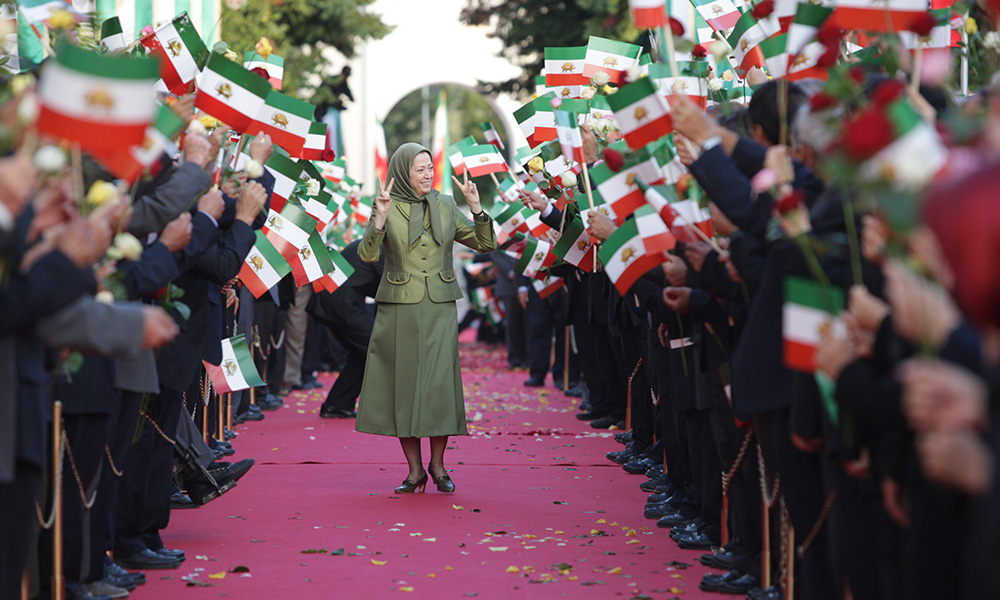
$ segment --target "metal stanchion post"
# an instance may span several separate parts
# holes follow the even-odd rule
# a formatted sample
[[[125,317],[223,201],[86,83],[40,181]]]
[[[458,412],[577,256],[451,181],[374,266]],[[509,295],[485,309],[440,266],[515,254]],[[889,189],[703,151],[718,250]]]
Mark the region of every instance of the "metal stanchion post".
[[[65,596],[63,568],[63,515],[61,498],[62,492],[60,484],[61,480],[62,418],[62,402],[56,401],[53,406],[52,423],[52,497],[54,516],[52,532],[53,543],[51,594],[52,600],[63,600]]]

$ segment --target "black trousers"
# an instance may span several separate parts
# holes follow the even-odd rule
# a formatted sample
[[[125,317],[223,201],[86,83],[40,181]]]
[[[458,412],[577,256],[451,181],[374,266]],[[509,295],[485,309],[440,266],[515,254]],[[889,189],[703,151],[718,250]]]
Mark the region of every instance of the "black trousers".
[[[102,551],[114,550],[115,526],[121,480],[124,476],[123,470],[128,461],[128,457],[132,450],[132,441],[141,404],[142,394],[137,392],[119,391],[119,400],[115,405],[108,421],[108,448],[115,466],[122,475],[121,479],[107,464],[102,471],[100,486],[98,490],[99,498],[93,510],[104,510],[106,524],[103,534]],[[103,576],[103,560],[100,567]]]
[[[686,456],[686,444],[682,427],[675,408],[671,380],[669,350],[661,345],[655,332],[650,332],[647,340],[648,346],[649,367],[647,371],[652,387],[659,400],[656,412],[657,439],[662,444],[666,469],[673,483],[682,487],[690,483],[690,468]]]
[[[702,410],[695,409],[684,412],[685,428],[687,435],[688,451],[692,466],[692,490],[701,515],[706,524],[704,531],[710,537],[718,541],[721,533],[721,475],[722,466],[715,446],[716,442],[713,431],[711,411],[716,409]]]
[[[532,289],[529,293],[527,316],[529,326],[528,349],[530,374],[532,378],[543,381],[551,368],[554,382],[562,384],[565,354],[565,311],[564,306],[565,292],[557,292],[544,299],[540,298]],[[555,361],[550,366],[553,334],[555,338]]]
[[[627,381],[628,375],[625,371],[624,358],[619,350],[620,342],[617,337],[612,336],[607,325],[596,324],[591,327],[592,341],[596,357],[597,367],[601,380],[605,383],[607,391],[603,398],[595,395],[591,388],[591,411],[604,416],[611,416],[619,420],[624,420],[626,411]]]
[[[603,415],[610,412],[608,395],[609,391],[605,373],[599,366],[599,351],[596,345],[595,332],[596,328],[601,327],[582,322],[573,325],[573,335],[575,339],[577,351],[576,358],[578,367],[589,391],[591,410]]]
[[[626,373],[627,398],[631,403],[631,423],[635,447],[642,452],[649,449],[654,445],[655,417],[655,406],[650,392],[651,388],[648,375],[649,360],[647,342],[642,329],[628,329],[622,331],[621,339]],[[636,377],[632,378],[630,392],[628,388],[628,379],[634,372]],[[659,462],[663,455],[651,457]],[[642,364],[636,368],[641,359]]]
[[[527,339],[527,323],[525,309],[521,307],[516,295],[499,297],[505,312],[505,338],[507,349],[509,366],[514,367],[528,364]]]
[[[345,305],[344,310],[325,319],[325,324],[330,332],[347,351],[347,358],[343,368],[327,396],[323,407],[344,410],[354,410],[356,402],[361,390],[365,368],[368,348],[374,321],[373,314],[367,306],[363,305]]]
[[[35,507],[36,498],[42,482],[43,471],[37,467],[19,460],[16,465],[15,479],[11,482],[0,483],[0,505],[3,509],[0,513],[0,600],[16,600],[20,598],[21,582],[32,547],[32,543],[37,522]],[[42,510],[47,514],[47,506]]]
[[[174,447],[147,421],[143,426],[140,438],[133,447],[125,463],[123,476],[120,482],[118,505],[115,528],[115,555],[122,558],[133,556],[146,548],[157,549],[164,547],[159,532],[168,526],[170,513],[170,499],[173,481]],[[182,392],[161,386],[161,394],[150,396],[146,412],[166,435],[171,436],[175,434],[184,405]]]

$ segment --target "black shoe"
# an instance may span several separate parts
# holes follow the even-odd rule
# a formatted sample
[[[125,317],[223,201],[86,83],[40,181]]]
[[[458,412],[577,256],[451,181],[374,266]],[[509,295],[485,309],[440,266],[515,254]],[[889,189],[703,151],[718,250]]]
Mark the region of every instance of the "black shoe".
[[[604,418],[604,414],[591,411],[576,414],[576,419],[583,421],[592,421],[597,419]]]
[[[724,569],[729,570],[733,569],[736,562],[736,558],[733,552],[724,550],[715,552],[703,554],[700,558],[700,562],[704,565],[713,568]]]
[[[663,464],[661,463],[655,463],[654,466],[646,470],[645,474],[648,478],[653,479],[660,477],[664,475]]]
[[[698,516],[674,527],[669,534],[671,538],[676,539],[676,536],[692,533],[698,531],[703,526],[704,522],[702,518]]]
[[[623,465],[623,470],[631,474],[643,474],[648,470],[657,464],[654,460],[648,457],[643,457],[637,456]]]
[[[746,595],[747,600],[779,600],[783,597],[781,589],[776,586],[771,586],[767,588],[758,588],[749,590]]]
[[[708,573],[704,575],[698,587],[703,591],[714,592],[720,591],[720,586],[729,581],[737,579],[744,575],[742,573],[734,570],[730,570],[724,573]]]
[[[292,386],[292,390],[300,391],[307,390],[320,389],[324,386],[314,377],[309,379],[301,382]]]
[[[128,591],[132,591],[137,587],[137,583],[132,578],[120,578],[108,575],[106,575],[101,581],[108,585]],[[121,597],[127,597],[126,595]]]
[[[170,509],[184,509],[195,508],[196,506],[188,496],[182,492],[179,491],[172,494],[170,501]]]
[[[614,440],[622,444],[627,444],[633,442],[633,437],[632,430],[622,432],[614,434]]]
[[[645,506],[643,514],[644,518],[649,519],[658,520],[667,516],[674,515],[677,511],[665,503],[661,503],[659,504],[648,504]]]
[[[707,550],[719,546],[718,540],[712,538],[704,532],[700,530],[689,534],[681,534],[674,538],[680,548],[684,549]]]
[[[727,594],[745,594],[752,589],[759,587],[760,583],[758,578],[750,574],[744,574],[739,577],[724,581],[719,587],[719,592]]]
[[[257,404],[262,411],[275,411],[283,405],[283,398],[279,395],[271,394],[269,393]]]
[[[140,570],[175,569],[181,565],[179,560],[162,556],[146,548],[142,552],[129,557],[116,557],[115,562],[120,566],[126,569]]]
[[[662,528],[673,528],[681,525],[689,521],[692,517],[683,510],[673,510],[672,512],[665,514],[657,521],[657,527]]]
[[[155,553],[168,558],[172,558],[181,562],[185,562],[186,558],[183,550],[177,549],[169,549],[165,548],[156,549],[152,551]]]
[[[651,479],[648,481],[640,483],[639,487],[643,492],[656,493],[657,489],[666,487],[669,482],[665,477]]]
[[[592,428],[597,429],[608,429],[617,424],[617,420],[613,417],[607,416],[609,417],[603,417],[598,419],[592,420],[590,424]]]
[[[247,411],[252,412],[260,413],[261,409],[260,405],[255,403],[256,404],[253,404],[247,405]],[[266,397],[266,393],[262,395]]]
[[[226,441],[233,439],[238,436],[238,433],[225,427],[224,432],[224,436]]]
[[[620,420],[616,423],[615,424],[615,428],[620,430],[624,430],[626,426],[626,424],[624,420]]]
[[[540,387],[544,386],[544,381],[533,377],[525,381],[524,382],[524,386],[531,387]]]
[[[239,424],[246,422],[254,422],[263,420],[265,417],[262,413],[258,412],[247,411],[234,417],[234,421]]]
[[[255,463],[254,459],[245,459],[236,463],[216,462],[211,464],[207,469],[208,473],[213,477],[220,487],[232,483],[234,484],[248,472]]]
[[[105,556],[104,567],[104,571],[105,577],[112,577],[121,580],[129,579],[137,585],[143,585],[146,581],[146,577],[141,571],[129,572],[114,562],[109,556]]]
[[[321,418],[328,419],[355,418],[357,417],[357,412],[352,410],[339,409],[322,406],[319,415]]]
[[[636,453],[634,447],[631,445],[622,450],[609,452],[605,455],[608,459],[618,464],[625,464],[635,457]]]
[[[583,384],[578,383],[575,385],[571,384],[571,387],[564,391],[564,395],[571,397],[583,397],[584,391]]]

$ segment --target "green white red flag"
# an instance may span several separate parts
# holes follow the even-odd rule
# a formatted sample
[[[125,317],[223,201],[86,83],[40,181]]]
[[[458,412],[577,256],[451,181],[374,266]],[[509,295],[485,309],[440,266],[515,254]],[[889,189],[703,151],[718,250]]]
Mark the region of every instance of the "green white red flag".
[[[244,54],[244,66],[248,71],[252,71],[256,68],[264,69],[268,75],[268,81],[275,90],[282,90],[284,58],[272,53],[266,58],[254,51],[246,51]]]
[[[300,254],[300,249],[309,247],[310,237],[316,228],[316,221],[297,206],[288,201],[282,208],[280,213],[271,208],[262,230],[278,252],[287,260],[297,281],[301,281],[305,276],[305,271]]]
[[[663,262],[664,254],[646,254],[645,244],[634,219],[626,219],[601,246],[599,257],[609,278],[623,297],[635,282],[649,270]]]
[[[56,56],[43,67],[38,86],[40,109],[36,127],[40,133],[77,143],[86,151],[105,151],[142,144],[148,127],[153,122],[158,110],[153,86],[157,78],[157,63],[149,58],[99,54],[87,51],[61,38],[56,45]]]
[[[304,196],[301,199],[301,205],[304,211],[315,219],[318,223],[317,228],[321,229],[332,221],[336,212],[339,208],[339,204],[334,200],[331,193],[322,189],[316,197]]]
[[[927,12],[930,6],[927,0],[835,0],[836,9],[829,19],[831,24],[845,30],[859,30],[877,32],[889,32],[906,31],[915,18]]]
[[[268,95],[273,89],[268,81],[217,53],[212,54],[197,81],[196,107],[216,118],[238,133],[246,133],[253,125],[258,115],[262,114]]]
[[[525,222],[525,217],[522,212],[523,206],[517,203],[512,204],[496,203],[491,211],[491,216],[495,222],[506,235],[511,236],[518,231],[527,232],[528,228]]]
[[[646,255],[653,255],[671,250],[675,247],[677,240],[670,232],[658,213],[647,205],[641,207],[634,212],[632,216],[636,223],[637,230],[642,238]]]
[[[265,133],[271,136],[273,143],[284,149],[292,156],[297,157],[301,155],[313,122],[312,118],[315,112],[315,107],[310,103],[287,96],[272,89],[267,95],[264,103],[258,110],[253,123],[250,127],[251,133],[258,135]]]
[[[819,29],[826,21],[833,12],[834,7],[806,2],[800,2],[797,6],[794,18],[788,29],[786,44],[786,50],[791,57],[797,56],[808,44],[815,41]]]
[[[576,113],[560,110],[555,110],[554,113],[556,124],[557,136],[563,155],[567,161],[582,163],[585,162],[583,147],[582,135],[580,130]]]
[[[761,42],[759,47],[764,57],[768,72],[773,79],[785,78],[791,81],[795,81],[806,78],[812,78],[826,80],[828,76],[828,69],[817,65],[820,57],[825,53],[825,46],[818,42],[808,43],[793,59],[791,53],[786,50],[786,46],[788,34],[778,34]]]
[[[607,99],[624,138],[630,148],[637,149],[672,132],[672,118],[666,101],[649,78],[642,78],[622,88]]]
[[[598,72],[605,72],[610,76],[610,83],[618,85],[624,83],[626,72],[633,66],[637,65],[642,48],[636,45],[609,39],[591,36],[588,42],[584,68],[584,75],[590,80]]]
[[[185,11],[170,22],[164,24],[140,40],[150,56],[159,58],[160,75],[167,90],[174,94],[188,93],[190,84],[204,68],[209,59],[209,52]],[[225,123],[232,125],[232,123],[213,114]]]
[[[116,147],[108,149],[92,150],[90,154],[117,177],[131,183],[149,169],[154,169],[159,165],[158,160],[163,153],[185,126],[184,122],[171,108],[160,104],[155,121],[147,128],[144,141],[140,144],[129,147]]]
[[[71,3],[64,0],[18,0],[17,5],[18,11],[29,20],[36,23],[42,23],[51,28],[49,21],[54,14],[60,11],[66,11],[70,13],[77,22],[82,22],[87,20],[87,16],[82,13],[74,7]]]
[[[728,38],[728,42],[733,49],[736,63],[734,67],[737,73],[742,77],[754,66],[763,65],[763,55],[759,47],[762,41],[780,32],[780,25],[776,15],[772,14],[758,21],[750,11],[742,15]]]
[[[495,325],[500,323],[505,315],[497,299],[488,287],[479,287],[475,289],[472,300],[478,309],[486,314],[489,321]]]
[[[215,389],[216,393],[223,394],[265,385],[256,369],[245,335],[241,334],[236,336],[222,340],[222,359],[220,365],[214,365],[206,361],[202,361]]]
[[[442,88],[439,92],[438,102],[435,114],[434,135],[431,151],[432,149],[433,176],[432,188],[446,195],[452,195],[452,182],[445,156],[449,142],[449,134],[446,91]]]
[[[369,197],[356,196],[352,196],[350,200],[350,205],[353,211],[353,215],[355,220],[362,225],[366,224],[373,212],[373,198]]]
[[[814,357],[817,347],[828,334],[843,329],[844,325],[837,315],[844,309],[844,295],[841,289],[819,284],[810,280],[792,277],[786,277],[784,289],[785,294],[782,316],[784,363],[790,369],[812,373],[816,370]]]
[[[587,49],[586,45],[577,47],[545,47],[544,52],[544,84],[548,91],[553,91],[556,97],[563,98],[580,98],[583,87],[589,84],[589,78],[584,75],[584,69]],[[536,92],[540,96],[546,92]]]
[[[892,127],[892,142],[883,147],[861,165],[859,173],[863,180],[876,181],[882,179],[888,179],[898,188],[912,187],[912,180],[931,180],[946,164],[948,157],[948,150],[936,128],[920,116],[909,102],[907,97],[903,95],[883,109]]]
[[[508,171],[507,163],[495,146],[488,144],[478,144],[473,146],[467,147],[462,149],[465,167],[471,177],[476,177],[493,173]]]
[[[612,208],[617,218],[623,219],[646,202],[642,190],[639,186],[640,182],[648,182],[652,185],[659,185],[665,182],[660,155],[647,152],[643,148],[629,156],[624,166],[617,172],[612,171],[605,163],[595,166],[591,171],[591,178],[603,198]]]
[[[455,175],[460,177],[465,171],[465,163],[463,155],[463,149],[469,147],[477,145],[476,141],[471,135],[455,143],[448,146],[446,152],[449,163]]]
[[[629,0],[634,26],[639,29],[660,28],[668,23],[668,18],[666,4],[665,0]]]
[[[585,271],[589,272],[593,271],[596,246],[592,243],[583,220],[577,215],[572,221],[566,224],[560,238],[553,248],[553,252],[566,262],[572,264]]]
[[[714,31],[725,31],[734,27],[739,19],[741,14],[735,4],[732,0],[691,0],[691,1],[699,15],[703,18]]]
[[[563,279],[559,277],[551,275],[547,275],[544,279],[535,279],[531,282],[533,287],[541,299],[544,299],[566,286]]]
[[[328,162],[332,161],[335,157],[335,153],[330,147],[328,135],[328,127],[326,123],[320,122],[313,122],[310,126],[301,154],[301,158],[309,160]]]
[[[555,97],[551,91],[531,100],[513,112],[516,120],[530,147],[534,148],[544,142],[556,138],[554,126],[549,130],[544,128],[538,129],[537,123],[548,123],[546,117],[551,115],[551,110],[550,100]]]
[[[291,272],[291,267],[288,262],[267,238],[263,231],[259,230],[255,232],[256,240],[254,245],[244,260],[238,276],[243,283],[253,294],[255,298],[259,298]]]
[[[516,202],[519,198],[519,191],[521,188],[515,180],[508,178],[501,181],[498,190],[503,198],[508,202]]]
[[[333,183],[340,183],[346,175],[346,160],[342,157],[337,157],[330,163],[324,166],[322,174],[324,178]]]
[[[318,233],[314,231],[309,235],[307,244],[298,249],[298,263],[302,270],[296,269],[296,264],[292,262],[292,273],[295,280],[296,286],[302,286],[318,280],[331,271],[333,263],[330,254]]]
[[[499,134],[491,122],[487,121],[480,124],[484,134],[487,143],[496,147],[499,151],[503,151],[505,147]]]
[[[670,106],[674,100],[675,96],[683,95],[688,97],[692,102],[704,109],[707,104],[708,91],[707,86],[708,73],[706,63],[690,63],[704,66],[704,73],[698,73],[681,68],[679,77],[673,77],[669,65],[662,63],[653,63],[649,69],[649,78],[655,82],[660,93]]]
[[[354,273],[354,269],[343,255],[339,252],[332,250],[329,253],[331,261],[331,270],[319,279],[313,282],[313,286],[316,291],[323,290],[330,292],[334,292],[346,283],[347,279]]]
[[[525,245],[520,257],[514,267],[514,271],[528,276],[538,278],[540,269],[553,265],[557,257],[552,251],[552,246],[549,242],[531,237],[525,237]]]
[[[376,119],[375,130],[375,154],[374,161],[375,175],[378,185],[388,185],[387,177],[388,169],[388,155],[384,129],[383,124],[380,120]]]
[[[127,44],[121,25],[119,18],[117,16],[106,19],[101,27],[101,41],[99,45],[101,52],[105,54],[112,53],[117,53],[125,49]]]

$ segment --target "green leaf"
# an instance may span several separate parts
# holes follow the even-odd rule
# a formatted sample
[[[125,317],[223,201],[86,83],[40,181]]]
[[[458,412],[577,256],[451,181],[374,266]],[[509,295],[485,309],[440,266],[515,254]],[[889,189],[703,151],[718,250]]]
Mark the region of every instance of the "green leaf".
[[[345,554],[345,548],[341,548],[330,552],[331,557],[332,556],[341,556]]]
[[[325,549],[309,549],[301,551],[302,554],[324,554],[328,551],[324,548]]]
[[[170,285],[170,298],[175,299],[183,297],[185,293],[185,289]]]
[[[249,567],[242,565],[241,565],[234,568],[229,572],[234,573],[246,573],[250,572],[250,571]]]
[[[82,368],[84,361],[83,355],[77,351],[73,351],[68,356],[66,360],[66,366],[70,373],[76,373]]]
[[[181,302],[174,302],[173,307],[182,318],[186,320],[190,318],[191,314],[191,310],[185,303]]]

